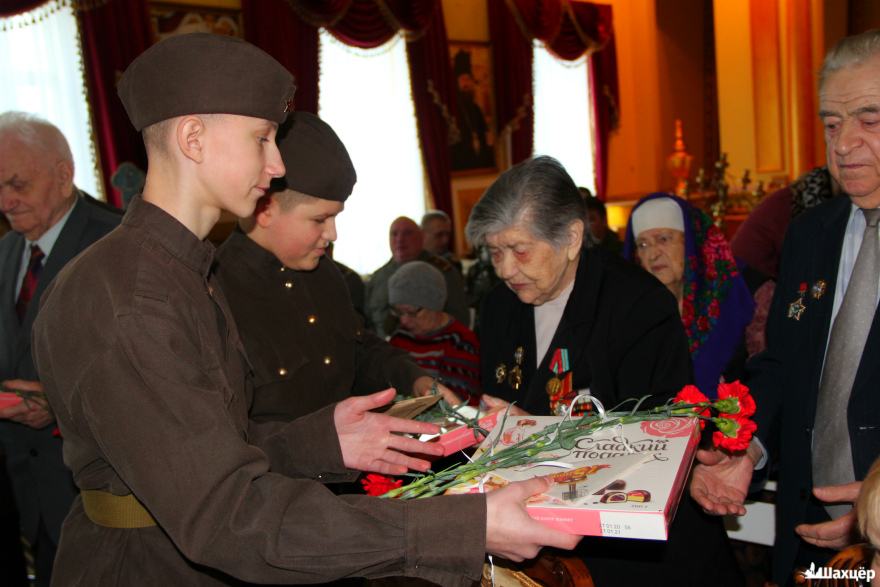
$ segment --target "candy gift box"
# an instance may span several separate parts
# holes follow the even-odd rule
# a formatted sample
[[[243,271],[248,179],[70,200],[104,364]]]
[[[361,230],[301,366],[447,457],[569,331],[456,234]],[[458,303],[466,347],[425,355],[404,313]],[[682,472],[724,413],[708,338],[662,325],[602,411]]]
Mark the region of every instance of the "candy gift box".
[[[671,418],[616,425],[579,438],[570,450],[559,449],[539,455],[540,462],[504,469],[496,469],[469,483],[453,487],[447,493],[465,493],[495,490],[515,481],[538,476],[550,476],[553,482],[549,490],[530,499],[526,507],[532,517],[550,526],[575,534],[597,536],[665,540],[685,484],[699,440],[699,422],[693,418]],[[549,425],[560,421],[562,417],[507,417],[502,430],[496,427],[477,451],[495,450],[512,445]]]

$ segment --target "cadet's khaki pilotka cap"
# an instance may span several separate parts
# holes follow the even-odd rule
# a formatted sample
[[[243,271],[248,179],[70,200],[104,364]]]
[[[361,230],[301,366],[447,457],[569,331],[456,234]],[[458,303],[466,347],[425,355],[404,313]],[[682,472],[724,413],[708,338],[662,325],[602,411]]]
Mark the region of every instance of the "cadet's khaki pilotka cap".
[[[170,37],[155,44],[135,59],[125,71],[118,85],[118,94],[134,127],[139,131],[148,126],[178,116],[193,114],[238,114],[282,123],[293,108],[293,98],[295,87],[293,76],[277,61],[259,48],[237,38],[206,33],[194,33]]]
[[[315,115],[307,112],[295,112],[279,130],[277,141],[286,170],[285,177],[273,180],[273,189],[289,189],[322,199],[344,202],[351,193],[357,178],[354,167],[346,148],[332,128],[325,122]]]

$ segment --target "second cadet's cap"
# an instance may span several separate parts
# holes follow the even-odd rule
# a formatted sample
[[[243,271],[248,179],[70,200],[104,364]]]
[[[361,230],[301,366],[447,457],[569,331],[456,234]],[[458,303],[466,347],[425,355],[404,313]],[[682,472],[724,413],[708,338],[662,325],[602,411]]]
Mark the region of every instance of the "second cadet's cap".
[[[355,169],[347,150],[333,129],[325,122],[315,115],[307,112],[294,112],[278,132],[278,144],[286,170],[285,176],[273,182],[273,189],[289,189],[322,199],[344,202],[351,193],[357,179]]]
[[[134,60],[125,71],[118,85],[117,91],[131,122],[138,131],[153,124],[178,116],[190,114],[238,114],[282,123],[292,109],[295,86],[293,76],[276,60],[260,49],[242,40],[227,36],[205,33],[193,33],[169,37],[152,46]]]

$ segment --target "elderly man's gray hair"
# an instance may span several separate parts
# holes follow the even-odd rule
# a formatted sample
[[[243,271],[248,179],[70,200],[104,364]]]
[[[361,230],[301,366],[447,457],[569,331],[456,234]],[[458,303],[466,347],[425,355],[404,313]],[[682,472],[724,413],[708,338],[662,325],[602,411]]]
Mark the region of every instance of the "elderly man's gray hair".
[[[68,142],[61,131],[54,125],[46,120],[34,114],[17,111],[0,112],[0,136],[8,137],[11,135],[38,153],[46,154],[47,150],[53,153],[61,160],[73,163],[73,156]]]
[[[819,87],[822,88],[830,75],[835,72],[846,67],[855,66],[875,56],[880,55],[880,29],[873,29],[862,33],[843,38],[827,53],[822,65],[819,76]]]
[[[557,249],[568,242],[568,229],[574,220],[584,222],[585,204],[574,182],[559,161],[551,157],[541,156],[521,163],[502,173],[490,187],[473,208],[466,228],[466,236],[473,247],[484,245],[487,236],[504,230],[518,223],[524,224],[536,238],[548,242]]]

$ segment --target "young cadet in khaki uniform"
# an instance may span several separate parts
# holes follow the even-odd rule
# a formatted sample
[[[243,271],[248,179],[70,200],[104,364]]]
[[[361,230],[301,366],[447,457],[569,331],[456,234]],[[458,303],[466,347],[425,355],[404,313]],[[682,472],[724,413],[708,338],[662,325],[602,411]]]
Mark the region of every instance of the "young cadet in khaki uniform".
[[[144,133],[150,165],[143,194],[131,203],[121,226],[66,266],[46,292],[34,330],[35,357],[39,373],[64,438],[64,457],[81,492],[65,522],[53,575],[55,585],[198,585],[319,582],[345,576],[412,575],[449,585],[465,585],[479,576],[484,550],[515,559],[534,555],[542,544],[572,547],[577,538],[555,532],[530,519],[522,504],[529,494],[546,489],[546,481],[536,480],[491,493],[405,502],[356,496],[336,497],[319,482],[350,478],[352,468],[398,473],[409,467],[424,468],[427,463],[398,451],[416,450],[422,444],[393,432],[436,429],[366,411],[391,401],[391,391],[346,400],[288,424],[248,422],[248,364],[224,295],[211,271],[214,249],[204,239],[224,208],[245,218],[284,169],[274,139],[292,101],[293,77],[271,57],[243,41],[206,33],[166,38],[133,61],[119,83],[120,96],[135,127]]]
[[[384,389],[391,385],[402,391],[423,395],[429,392],[434,380],[411,360],[408,354],[365,330],[354,309],[343,276],[325,251],[336,238],[335,220],[356,183],[356,172],[347,151],[332,128],[312,113],[293,113],[279,132],[278,142],[286,172],[282,180],[273,182],[271,193],[258,202],[255,214],[241,222],[243,231],[235,231],[217,251],[217,276],[227,297],[254,373],[254,400],[249,416],[255,420],[290,420],[351,396]]]

